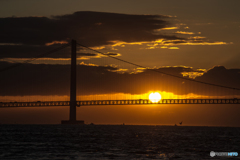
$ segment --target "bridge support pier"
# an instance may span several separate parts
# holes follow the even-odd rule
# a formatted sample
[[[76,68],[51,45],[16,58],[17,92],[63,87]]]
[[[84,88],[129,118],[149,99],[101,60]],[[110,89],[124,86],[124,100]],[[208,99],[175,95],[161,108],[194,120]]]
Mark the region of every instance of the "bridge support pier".
[[[84,122],[83,120],[79,121],[76,120],[76,40],[72,40],[71,45],[71,73],[70,90],[70,111],[69,120],[64,120],[60,123],[63,124],[84,124]]]

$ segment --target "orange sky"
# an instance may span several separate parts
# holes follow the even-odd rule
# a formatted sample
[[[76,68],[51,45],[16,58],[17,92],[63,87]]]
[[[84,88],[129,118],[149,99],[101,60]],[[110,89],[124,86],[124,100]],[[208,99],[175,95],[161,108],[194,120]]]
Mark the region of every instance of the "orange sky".
[[[130,0],[126,1],[118,0],[102,0],[74,1],[70,3],[64,0],[51,0],[47,1],[26,0],[22,1],[13,0],[9,1],[0,1],[0,23],[5,24],[0,27],[0,70],[13,64],[22,63],[26,64],[8,72],[1,72],[0,87],[0,101],[21,101],[60,100],[65,101],[69,99],[70,55],[70,48],[66,48],[53,55],[44,57],[29,63],[24,63],[35,56],[51,50],[69,42],[72,38],[96,50],[137,64],[148,68],[148,71],[143,68],[107,60],[106,56],[78,47],[78,67],[83,69],[86,73],[78,73],[79,93],[87,95],[78,96],[78,100],[93,99],[124,99],[128,98],[141,99],[148,98],[149,93],[158,91],[164,99],[171,98],[205,98],[210,96],[219,98],[239,98],[239,92],[227,91],[225,95],[222,94],[223,90],[204,86],[208,93],[203,93],[202,85],[195,85],[187,81],[170,79],[159,75],[158,79],[152,74],[150,70],[165,71],[171,74],[220,85],[240,88],[240,69],[239,57],[240,43],[239,38],[240,34],[239,9],[240,1],[197,0],[193,2],[174,0],[170,1],[148,0]],[[106,124],[133,124],[172,125],[181,121],[184,125],[229,126],[238,126],[240,109],[240,105],[141,105],[137,106],[83,106],[78,109],[77,118],[89,123]],[[0,123],[37,124],[58,124],[61,120],[68,119],[68,107],[56,107],[38,108],[0,108]],[[157,80],[148,80],[152,75]],[[194,85],[188,91],[185,87]],[[111,93],[117,93],[117,95],[108,96]],[[176,84],[181,87],[176,89]],[[130,74],[122,74],[126,72]]]

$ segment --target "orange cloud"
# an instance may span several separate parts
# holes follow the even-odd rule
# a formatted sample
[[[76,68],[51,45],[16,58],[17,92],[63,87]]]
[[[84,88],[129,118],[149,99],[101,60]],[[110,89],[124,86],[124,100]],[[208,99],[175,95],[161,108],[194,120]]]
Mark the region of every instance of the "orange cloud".
[[[169,49],[180,49],[177,47],[169,47]]]
[[[172,30],[179,29],[179,27],[165,27],[167,28],[158,29],[161,30]]]
[[[194,79],[199,76],[201,76],[205,73],[203,72],[182,72],[180,73],[184,76],[182,77],[188,77]]]
[[[195,34],[192,32],[188,32],[182,31],[178,31],[174,33],[181,34],[189,34],[187,35]]]
[[[90,63],[86,64],[88,63],[81,62],[80,65],[91,66],[100,66],[95,64]]]
[[[113,44],[108,46],[113,50],[118,50],[114,47],[125,47],[128,45],[142,45],[141,49],[151,49],[162,48],[175,49],[179,49],[179,47],[175,47],[176,45],[180,46],[181,45],[225,45],[232,44],[232,42],[229,43],[221,41],[214,42],[210,42],[207,40],[203,40],[207,38],[206,37],[200,36],[193,36],[195,37],[190,37],[186,39],[178,39],[170,40],[158,39],[154,41],[148,41],[134,42],[130,42],[116,41],[112,41]],[[182,32],[180,33],[191,34],[195,34],[192,32]],[[174,47],[167,47],[169,46],[173,46],[174,44]]]

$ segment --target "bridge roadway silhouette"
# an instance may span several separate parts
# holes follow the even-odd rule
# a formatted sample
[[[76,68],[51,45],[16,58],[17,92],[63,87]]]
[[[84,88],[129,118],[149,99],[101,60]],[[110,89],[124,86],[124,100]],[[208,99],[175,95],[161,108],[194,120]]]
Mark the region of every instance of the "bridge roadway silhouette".
[[[240,99],[161,99],[160,101],[156,102],[152,102],[148,99],[139,99],[137,100],[100,100],[80,101],[76,101],[76,106],[78,107],[82,106],[97,105],[135,105],[154,104],[240,104]],[[70,106],[70,101],[39,101],[37,102],[0,102],[0,107],[32,107],[51,106]]]

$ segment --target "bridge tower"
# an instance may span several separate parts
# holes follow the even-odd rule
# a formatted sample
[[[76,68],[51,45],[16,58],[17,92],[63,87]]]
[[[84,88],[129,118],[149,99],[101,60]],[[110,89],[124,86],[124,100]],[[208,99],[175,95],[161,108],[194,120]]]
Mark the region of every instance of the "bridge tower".
[[[84,124],[84,121],[81,120],[81,121],[76,120],[76,88],[76,40],[72,40],[71,43],[71,68],[70,85],[70,109],[69,120],[64,120],[60,123],[65,124]]]

